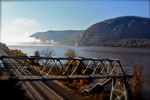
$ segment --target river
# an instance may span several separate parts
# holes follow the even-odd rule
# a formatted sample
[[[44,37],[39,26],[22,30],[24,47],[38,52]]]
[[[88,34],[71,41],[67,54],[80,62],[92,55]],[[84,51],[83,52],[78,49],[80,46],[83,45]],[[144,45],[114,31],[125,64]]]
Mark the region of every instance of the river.
[[[77,46],[71,46],[59,45],[55,46],[41,45],[8,45],[9,48],[14,49],[19,49],[25,53],[27,53],[29,55],[34,55],[34,52],[37,50],[41,50],[50,47],[54,52],[54,56],[59,57],[65,56],[64,55],[64,53],[69,49],[74,49],[77,53],[79,56],[86,57],[90,57],[107,58],[113,58],[118,59],[120,60],[122,65],[126,66],[131,67],[136,63],[140,66],[142,66],[144,70],[144,78],[145,88],[146,90],[148,85],[149,86],[148,82],[147,82],[150,78],[149,79],[150,73],[150,49],[145,48],[130,48],[112,47],[99,47],[89,46],[91,47],[85,46],[81,46],[83,47]]]

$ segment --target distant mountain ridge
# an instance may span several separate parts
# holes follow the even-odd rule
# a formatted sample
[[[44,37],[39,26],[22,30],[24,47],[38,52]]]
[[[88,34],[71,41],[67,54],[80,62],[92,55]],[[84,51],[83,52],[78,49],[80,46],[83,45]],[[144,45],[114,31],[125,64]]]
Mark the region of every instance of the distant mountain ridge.
[[[36,37],[34,38],[39,39],[43,42],[49,41],[52,40],[58,43],[59,44],[64,44],[73,45],[78,42],[79,38],[80,36],[81,38],[81,34],[79,34],[83,31],[81,30],[60,30],[56,31],[52,30],[50,30],[46,32],[38,32],[30,36],[31,37]]]
[[[78,45],[85,46],[119,46],[118,42],[119,43],[123,40],[129,40],[131,41],[132,39],[138,41],[136,40],[143,39],[150,39],[150,18],[146,18],[133,16],[126,16],[122,17],[119,17],[111,19],[106,20],[95,24],[91,26],[81,33],[83,34],[83,35],[80,40],[79,39]]]
[[[83,46],[109,46],[128,47],[145,47],[149,46],[150,48],[150,18],[139,17],[135,16],[121,16],[123,17],[119,17],[106,20],[102,21],[90,26],[90,27],[85,30],[68,30],[52,31],[52,30],[45,32],[38,32],[30,36],[32,37],[36,37],[34,38],[39,39],[44,42],[46,41],[53,40],[57,42],[58,44],[73,45],[78,44],[76,45]]]

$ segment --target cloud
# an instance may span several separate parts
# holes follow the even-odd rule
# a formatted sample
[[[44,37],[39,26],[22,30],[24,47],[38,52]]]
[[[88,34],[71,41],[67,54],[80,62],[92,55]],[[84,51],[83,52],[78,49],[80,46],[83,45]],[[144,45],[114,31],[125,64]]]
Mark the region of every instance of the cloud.
[[[31,35],[37,32],[38,30],[39,32],[40,26],[40,25],[36,20],[27,18],[18,18],[16,19],[15,19],[11,21],[6,25],[3,24],[2,27],[2,33],[3,31],[2,41],[7,44],[9,44],[13,43],[11,44],[15,43],[13,44],[18,43],[16,44],[26,42],[28,42],[26,43],[33,42],[39,43],[41,41],[34,38],[28,37]]]
[[[38,27],[40,26],[38,22],[36,20],[27,18],[18,18],[16,19],[10,22],[12,23],[8,26],[11,26],[11,31],[16,34],[21,35],[19,34],[23,34],[27,32],[33,33],[31,32],[37,31]]]
[[[18,18],[11,22],[12,24],[13,25],[19,27],[27,27],[34,26],[38,26],[38,22],[37,21],[33,19],[23,18]]]

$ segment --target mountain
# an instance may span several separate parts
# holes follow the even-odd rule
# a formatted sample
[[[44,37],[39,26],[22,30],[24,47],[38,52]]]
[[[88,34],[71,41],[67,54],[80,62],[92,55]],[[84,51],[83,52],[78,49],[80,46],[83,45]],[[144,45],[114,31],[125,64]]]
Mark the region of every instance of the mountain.
[[[123,17],[119,17],[106,20],[95,24],[91,26],[82,32],[82,36],[78,42],[78,45],[85,46],[131,46],[146,45],[144,44],[140,44],[138,43],[145,42],[150,43],[150,18],[146,18],[134,16],[121,16]]]
[[[81,30],[64,30],[56,31],[50,30],[46,32],[38,32],[30,36],[31,37],[36,37],[34,38],[39,39],[43,42],[46,43],[48,41],[53,41],[57,43],[58,44],[64,44],[73,45],[77,43],[79,39],[80,36],[81,38],[81,34],[79,34],[83,31]]]
[[[44,43],[53,44],[57,43],[56,44],[74,45],[76,44],[80,46],[108,46],[127,47],[150,47],[150,18],[139,17],[135,16],[121,16],[123,17],[119,17],[106,20],[97,23],[91,26],[85,30],[64,30],[56,31],[50,30],[46,32],[38,32],[32,35],[30,36],[32,37],[36,37],[34,38],[39,39]]]

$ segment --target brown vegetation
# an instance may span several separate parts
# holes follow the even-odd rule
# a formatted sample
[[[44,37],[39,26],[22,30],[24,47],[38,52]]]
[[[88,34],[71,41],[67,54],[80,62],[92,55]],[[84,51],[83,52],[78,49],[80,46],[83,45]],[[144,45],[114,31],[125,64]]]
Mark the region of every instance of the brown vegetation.
[[[131,94],[132,92],[132,97],[134,100],[138,100],[142,99],[143,85],[144,78],[143,71],[144,71],[143,67],[136,63],[135,63],[132,68],[132,72],[133,76],[131,85],[132,87],[131,86],[132,91]]]
[[[7,44],[4,44],[0,43],[0,49],[3,49],[1,50],[6,51],[4,52],[10,55],[22,56],[26,56],[27,54],[22,52],[21,50],[16,50],[18,49],[13,50],[12,48],[12,50],[5,45]]]

